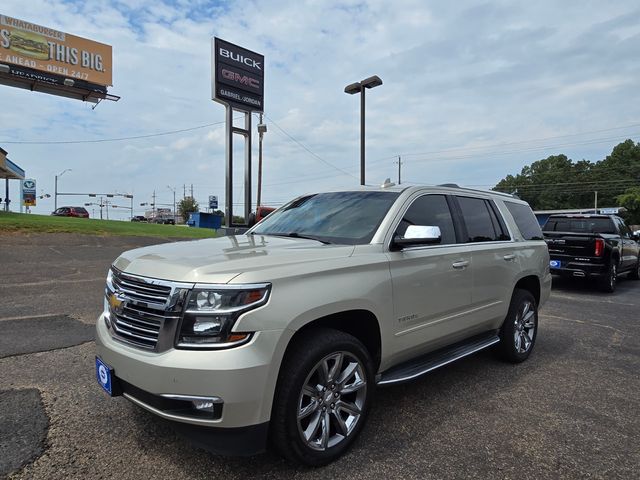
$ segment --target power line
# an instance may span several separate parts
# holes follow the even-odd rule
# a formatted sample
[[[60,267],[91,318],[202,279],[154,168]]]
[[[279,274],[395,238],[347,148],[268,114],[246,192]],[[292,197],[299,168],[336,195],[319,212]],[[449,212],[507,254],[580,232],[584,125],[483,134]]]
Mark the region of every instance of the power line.
[[[52,141],[0,141],[0,144],[12,144],[35,145],[46,145],[69,144],[84,144],[99,143],[114,142],[150,138],[176,134],[187,132],[223,124],[225,123],[225,121],[221,121],[183,129],[161,132],[157,133],[124,137],[111,138],[87,140]]]
[[[624,126],[588,131],[572,134],[524,140],[512,142],[506,142],[495,144],[471,147],[464,147],[448,149],[437,151],[414,153],[402,153],[401,156],[417,156],[437,154],[452,152],[474,150],[481,150],[485,149],[539,142],[544,141],[594,134],[626,129],[640,127],[640,123],[637,123]]]
[[[286,136],[299,146],[302,148],[315,158],[319,160],[328,166],[356,179],[359,180],[358,177],[343,169],[334,165],[321,157],[307,147],[279,126],[272,118],[265,114],[264,116],[279,130]]]
[[[489,151],[451,157],[429,157],[414,159],[408,163],[431,161],[431,162],[438,161],[464,160],[481,156],[488,156],[509,155],[519,153],[542,151],[548,150],[553,148],[557,148],[571,146],[576,146],[589,145],[603,143],[607,143],[613,141],[620,141],[621,138],[629,138],[630,135],[624,135],[622,136],[610,137],[588,140],[588,141],[564,143],[560,144],[546,145],[506,151]],[[439,153],[447,153],[452,150],[444,150]],[[380,161],[370,162],[372,164],[380,163]],[[630,136],[636,137],[640,134],[634,134]]]

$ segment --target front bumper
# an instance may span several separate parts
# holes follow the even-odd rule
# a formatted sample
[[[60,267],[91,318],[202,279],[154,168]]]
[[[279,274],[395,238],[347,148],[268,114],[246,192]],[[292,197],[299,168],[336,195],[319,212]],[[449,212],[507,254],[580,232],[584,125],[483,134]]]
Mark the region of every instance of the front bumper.
[[[283,349],[291,336],[288,330],[257,331],[249,343],[235,348],[220,350],[183,350],[173,349],[160,353],[151,352],[126,345],[113,339],[101,315],[97,322],[96,333],[97,354],[101,360],[110,366],[116,379],[135,388],[123,391],[126,397],[138,405],[166,419],[194,426],[233,429],[260,425],[269,421],[273,396]],[[215,418],[204,418],[177,413],[168,409],[163,409],[162,404],[149,400],[170,395],[216,397],[221,400],[222,406]]]

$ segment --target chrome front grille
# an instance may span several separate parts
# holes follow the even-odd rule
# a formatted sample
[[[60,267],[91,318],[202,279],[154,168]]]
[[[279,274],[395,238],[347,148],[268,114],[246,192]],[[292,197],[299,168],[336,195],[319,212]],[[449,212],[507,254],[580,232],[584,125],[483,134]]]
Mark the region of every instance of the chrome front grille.
[[[167,285],[161,285],[149,283],[140,277],[133,277],[114,270],[112,278],[113,285],[117,291],[121,291],[133,300],[161,305],[165,305],[171,293],[171,287]]]
[[[141,348],[158,351],[164,351],[172,346],[175,332],[183,311],[185,299],[192,284],[177,283],[137,276],[124,273],[112,267],[110,276],[107,282],[106,294],[109,314],[108,323],[114,337],[123,342]]]

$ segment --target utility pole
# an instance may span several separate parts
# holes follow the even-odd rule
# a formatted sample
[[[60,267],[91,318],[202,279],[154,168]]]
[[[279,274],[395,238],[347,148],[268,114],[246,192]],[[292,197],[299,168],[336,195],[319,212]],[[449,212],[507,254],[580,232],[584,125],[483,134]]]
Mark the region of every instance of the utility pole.
[[[186,197],[186,184],[183,184],[183,199],[187,198]]]
[[[191,184],[190,188],[191,198],[194,198],[194,193],[193,184]]]
[[[176,222],[176,189],[168,185],[167,188],[169,188],[173,193],[173,215],[174,225]]]
[[[100,219],[103,220],[103,197],[100,197]]]
[[[593,212],[597,214],[598,197],[598,193],[597,191],[593,192],[595,193],[594,210],[596,210]]]
[[[258,127],[257,125],[259,136],[259,151],[258,176],[257,199],[257,207],[261,206],[262,175],[263,146],[263,135],[267,130],[267,126],[263,122],[263,115],[264,114],[260,113],[260,117]]]
[[[397,162],[393,162],[398,164],[398,185],[402,184],[401,183],[401,167],[402,165],[401,156],[398,156],[398,160]]]
[[[156,196],[155,191],[154,189],[152,196],[152,215],[155,221],[156,214],[155,213]]]

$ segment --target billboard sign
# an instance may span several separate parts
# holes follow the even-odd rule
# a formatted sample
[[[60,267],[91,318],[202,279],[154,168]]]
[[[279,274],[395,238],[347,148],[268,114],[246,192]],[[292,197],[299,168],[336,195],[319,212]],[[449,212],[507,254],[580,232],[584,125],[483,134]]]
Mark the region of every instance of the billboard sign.
[[[230,105],[239,110],[264,112],[264,56],[215,37],[212,41],[213,86],[212,99],[221,103]]]
[[[24,206],[29,207],[36,206],[36,181],[33,179],[25,179],[21,181],[22,198],[22,202]]]
[[[106,87],[112,85],[112,47],[104,44],[4,15],[0,15],[0,64],[5,64],[18,71],[24,70],[41,72],[52,75]]]
[[[212,209],[217,209],[218,207],[218,200],[217,196],[211,195],[209,197],[209,208]]]

